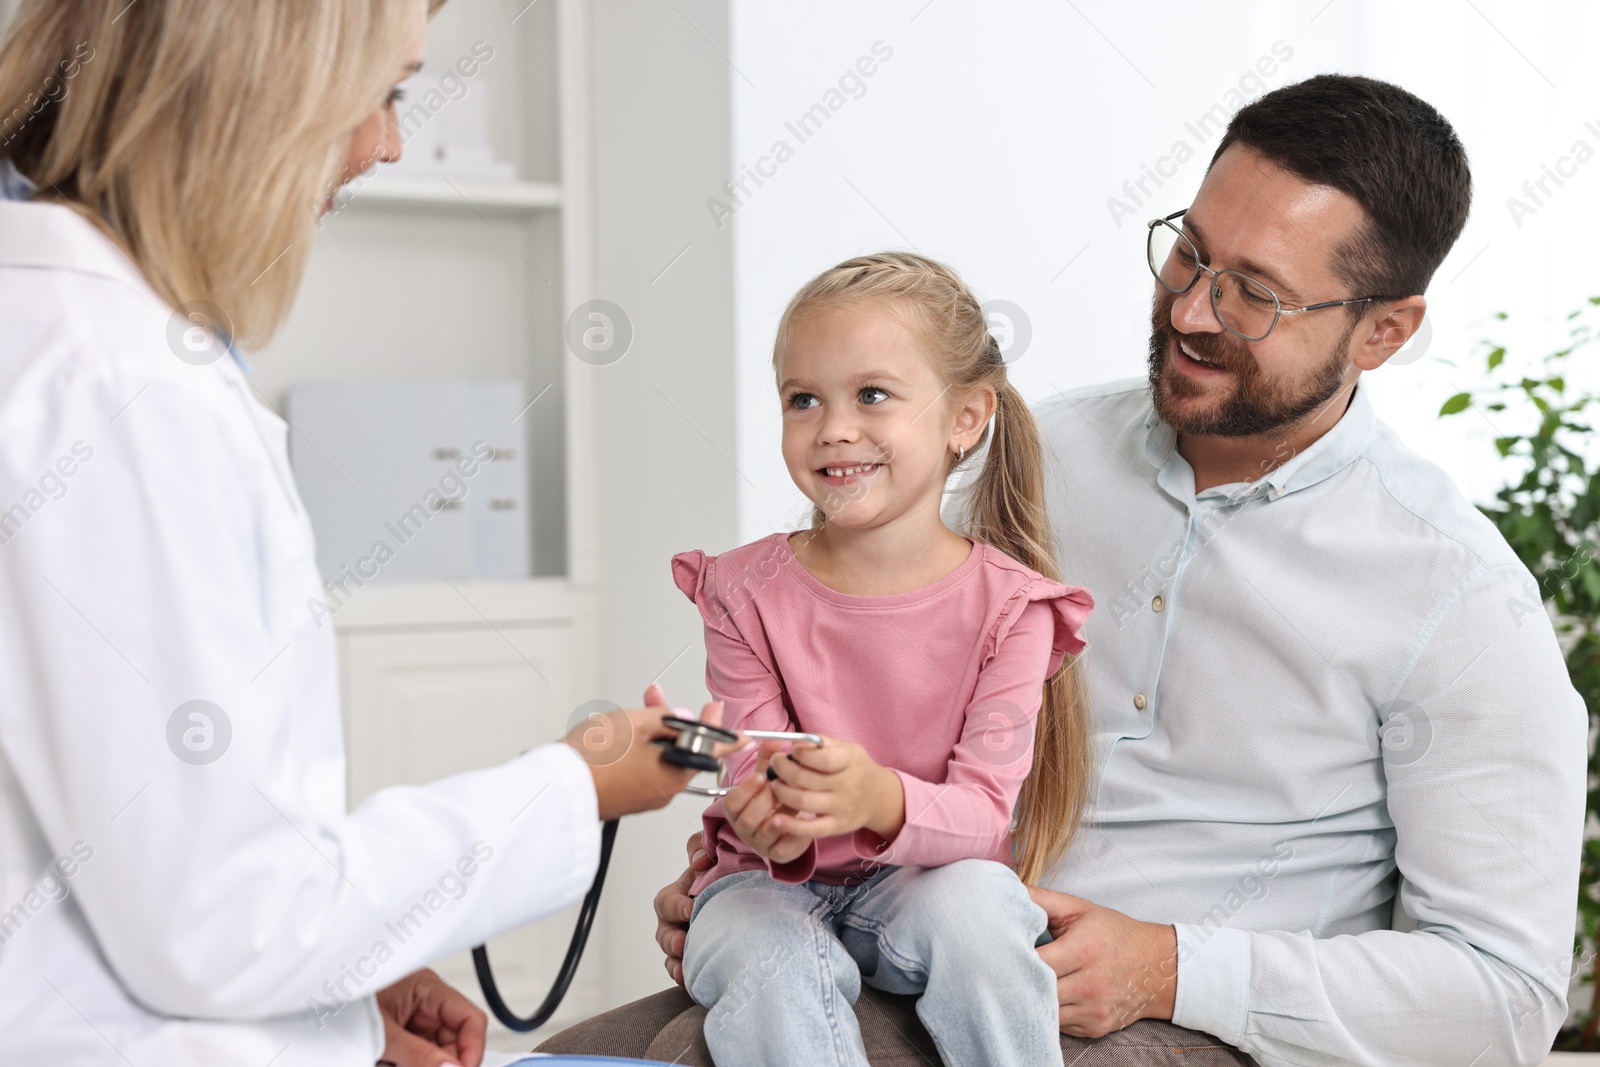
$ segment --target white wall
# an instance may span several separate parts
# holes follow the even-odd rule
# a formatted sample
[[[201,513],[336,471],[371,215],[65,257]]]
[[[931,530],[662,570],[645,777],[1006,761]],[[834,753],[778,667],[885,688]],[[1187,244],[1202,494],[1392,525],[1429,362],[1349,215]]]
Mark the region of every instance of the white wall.
[[[1144,220],[1185,207],[1199,183],[1218,136],[1197,137],[1187,124],[1243,86],[1249,97],[1322,71],[1361,73],[1398,82],[1436,105],[1457,128],[1471,155],[1478,190],[1468,228],[1430,287],[1431,346],[1419,361],[1368,376],[1379,410],[1413,446],[1441,463],[1479,500],[1498,484],[1489,426],[1470,413],[1440,425],[1434,416],[1445,396],[1474,384],[1481,359],[1458,371],[1435,360],[1464,358],[1496,309],[1510,310],[1535,347],[1563,331],[1562,315],[1600,287],[1591,256],[1600,160],[1588,164],[1519,228],[1504,201],[1581,138],[1600,151],[1600,78],[1587,50],[1600,18],[1593,5],[1576,3],[1335,2],[1129,5],[1102,0],[1003,0],[983,5],[917,0],[867,5],[835,0],[799,5],[733,0],[734,167],[754,166],[781,138],[795,151],[733,214],[737,295],[739,467],[754,486],[740,482],[740,540],[748,540],[795,522],[804,509],[777,455],[779,423],[769,364],[772,330],[788,297],[812,274],[854,253],[907,246],[953,263],[984,297],[1015,301],[1032,320],[1033,345],[1013,369],[1014,382],[1032,400],[1084,383],[1143,373],[1152,284],[1143,261]],[[819,133],[802,144],[784,124],[810,108],[878,40],[893,51],[857,99],[846,99]],[[1123,192],[1179,140],[1196,154],[1139,205]],[[1134,213],[1115,220],[1107,202],[1116,196]]]
[[[673,702],[698,708],[705,695],[700,616],[670,580],[670,555],[693,547],[717,552],[736,543],[736,471],[726,458],[734,454],[732,238],[701,225],[700,190],[719,182],[729,167],[729,83],[726,75],[727,5],[721,0],[673,0],[673,4],[599,0],[593,6],[593,56],[597,295],[618,303],[633,322],[634,346],[619,363],[592,369],[597,388],[601,502],[599,560],[603,590],[603,696],[633,706],[648,683],[659,676]],[[684,867],[684,840],[699,827],[700,802],[683,798],[664,811],[623,822],[599,921],[608,951],[607,996],[615,1004],[656,991],[668,983],[653,936],[652,896]]]

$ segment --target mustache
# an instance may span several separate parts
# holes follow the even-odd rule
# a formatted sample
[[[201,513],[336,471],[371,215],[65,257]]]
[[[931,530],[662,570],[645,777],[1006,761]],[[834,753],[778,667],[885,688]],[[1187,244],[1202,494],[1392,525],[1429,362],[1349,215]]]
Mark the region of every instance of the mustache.
[[[1242,345],[1229,333],[1182,333],[1171,326],[1171,309],[1173,301],[1169,300],[1155,309],[1152,325],[1163,342],[1170,340],[1179,342],[1195,355],[1220,365],[1225,369],[1247,371],[1254,368],[1254,361]]]
[[[1233,347],[1220,335],[1206,333],[1186,334],[1180,333],[1169,326],[1168,331],[1181,342],[1183,346],[1195,355],[1231,370],[1240,369],[1248,362],[1248,357]]]

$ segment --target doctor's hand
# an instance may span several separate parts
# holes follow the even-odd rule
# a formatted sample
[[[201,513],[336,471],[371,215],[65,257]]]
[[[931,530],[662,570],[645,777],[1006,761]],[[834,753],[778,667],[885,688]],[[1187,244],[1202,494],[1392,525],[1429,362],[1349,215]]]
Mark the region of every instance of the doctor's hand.
[[[667,703],[659,686],[653,685],[646,692],[646,708],[621,710],[591,717],[574,728],[564,740],[589,764],[596,791],[601,820],[662,808],[691,782],[696,772],[668,763],[661,758],[664,749],[651,743],[654,739],[675,737],[674,732],[662,725],[662,719],[677,714]],[[700,715],[701,721],[717,726],[722,720],[722,705],[718,702],[706,703]],[[736,744],[718,744],[713,753],[718,759],[743,746]]]
[[[1060,1032],[1074,1036],[1096,1039],[1144,1018],[1172,1019],[1177,981],[1177,940],[1174,926],[1144,922],[1067,894],[1030,886],[1029,891],[1034,902],[1046,911],[1048,928],[1054,940],[1038,948],[1039,954],[1057,975]]]
[[[658,920],[656,939],[666,957],[665,966],[673,981],[681,987],[684,983],[682,958],[686,939],[687,925],[693,908],[693,898],[687,893],[695,876],[713,866],[712,857],[703,846],[703,835],[697,832],[688,838],[689,866],[677,880],[661,889],[655,897],[654,906]]]
[[[463,1067],[479,1067],[485,1047],[486,1016],[460,993],[441,979],[434,971],[424,969],[377,993],[376,997],[385,1025],[385,1045],[382,1061],[405,1067],[446,1067],[452,1063]]]

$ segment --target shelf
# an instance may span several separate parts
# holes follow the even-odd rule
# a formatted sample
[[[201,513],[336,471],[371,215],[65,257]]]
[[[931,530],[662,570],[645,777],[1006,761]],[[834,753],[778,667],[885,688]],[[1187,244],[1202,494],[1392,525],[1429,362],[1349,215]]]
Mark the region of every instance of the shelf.
[[[354,182],[341,197],[341,205],[361,209],[475,211],[527,214],[560,208],[563,199],[561,185],[550,182],[502,181],[483,179],[386,174]]]
[[[586,613],[592,595],[578,589],[565,579],[541,577],[524,579],[399,582],[374,582],[356,590],[336,613],[332,622],[338,634],[488,627],[503,625],[562,625]]]

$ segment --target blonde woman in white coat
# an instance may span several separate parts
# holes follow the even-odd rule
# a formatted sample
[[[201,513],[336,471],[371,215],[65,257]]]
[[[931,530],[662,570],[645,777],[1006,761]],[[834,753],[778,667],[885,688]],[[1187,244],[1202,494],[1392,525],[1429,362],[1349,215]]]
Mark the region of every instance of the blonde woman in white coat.
[[[384,1058],[414,1067],[479,1063],[485,1026],[480,1013],[423,967],[441,957],[576,902],[595,874],[601,819],[663,805],[688,779],[658,759],[661,707],[615,713],[620,759],[584,760],[577,740],[541,746],[506,764],[418,787],[383,790],[347,814],[334,641],[305,608],[320,591],[310,527],[287,468],[285,424],[255,399],[235,359],[180,360],[168,335],[196,327],[176,310],[200,301],[222,308],[240,346],[265,342],[289,310],[330,193],[373,163],[398,157],[393,88],[420,66],[428,12],[421,0],[26,0],[0,50],[0,688],[0,1061],[52,1065],[351,1067]],[[223,760],[205,766],[176,759],[167,737],[176,711],[194,700],[224,708],[231,733]],[[427,914],[402,940],[385,926],[421,905]],[[220,729],[216,721],[178,717],[178,729]]]

